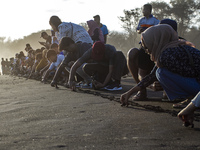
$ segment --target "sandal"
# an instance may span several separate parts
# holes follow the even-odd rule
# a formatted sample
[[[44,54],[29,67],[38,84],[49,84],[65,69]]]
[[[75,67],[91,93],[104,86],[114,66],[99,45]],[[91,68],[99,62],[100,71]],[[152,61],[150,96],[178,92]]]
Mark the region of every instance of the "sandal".
[[[132,97],[132,100],[135,101],[146,100],[147,98],[146,89],[144,89],[140,91],[139,90],[137,94]]]
[[[186,107],[191,101],[190,99],[187,99],[183,101],[175,104],[174,103],[172,107],[175,108],[181,108],[181,109]]]
[[[154,91],[163,91],[163,89],[159,82],[157,81],[154,82],[154,83],[149,86],[149,88],[153,90]]]

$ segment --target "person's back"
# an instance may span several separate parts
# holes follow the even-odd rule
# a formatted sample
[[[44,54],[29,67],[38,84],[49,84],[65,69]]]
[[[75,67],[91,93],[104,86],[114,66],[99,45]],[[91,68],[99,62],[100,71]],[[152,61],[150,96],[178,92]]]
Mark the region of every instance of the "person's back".
[[[74,62],[82,56],[91,46],[91,45],[87,43],[83,43],[81,42],[75,43],[71,38],[67,37],[63,37],[61,41],[60,42],[59,47],[59,51],[63,50],[66,54],[64,59],[60,66],[59,67],[56,73],[52,82],[52,85],[56,83],[58,79],[61,75],[62,72],[66,70],[70,70],[70,69]],[[84,78],[85,77],[80,75],[84,80],[88,80]],[[66,72],[64,73],[68,75],[68,72]]]
[[[67,22],[63,22],[58,26],[59,32],[59,34],[57,31],[57,37],[60,42],[61,38],[66,36],[71,38],[73,38],[71,39],[75,41],[75,43],[80,42],[93,43],[91,39],[91,38],[87,32],[82,26],[72,23]]]
[[[103,64],[107,65],[112,64],[113,64],[113,58],[116,52],[116,48],[114,46],[107,44],[105,44],[105,52],[104,57],[101,59],[102,60],[97,62]],[[82,63],[86,62],[91,59],[92,59],[96,61],[96,59],[93,59],[92,56],[92,48],[90,49],[78,60]]]
[[[88,43],[92,45],[93,43],[92,39],[91,38],[87,31],[81,26],[70,22],[62,22],[58,16],[52,16],[49,21],[49,23],[54,31],[57,38],[60,43],[60,41],[63,37],[67,37],[66,36],[71,38],[75,43],[80,42],[84,42]]]

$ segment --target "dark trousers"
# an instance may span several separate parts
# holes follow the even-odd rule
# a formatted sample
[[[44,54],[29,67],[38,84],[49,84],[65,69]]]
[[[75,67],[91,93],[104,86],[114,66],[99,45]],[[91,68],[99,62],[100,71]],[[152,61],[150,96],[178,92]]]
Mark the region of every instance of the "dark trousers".
[[[94,79],[102,83],[103,83],[106,77],[109,72],[109,67],[108,63],[107,65],[99,63],[87,63],[83,68],[85,72],[89,75],[94,77]],[[115,54],[114,63],[114,68],[112,74],[112,79],[120,81],[122,76],[127,74],[128,72],[127,63],[126,59],[124,55],[121,51],[117,51]]]
[[[145,50],[141,48],[140,48],[138,56],[138,66],[140,69],[147,70],[150,72],[153,68],[155,64],[154,63],[150,58],[150,55],[146,53],[145,54]]]

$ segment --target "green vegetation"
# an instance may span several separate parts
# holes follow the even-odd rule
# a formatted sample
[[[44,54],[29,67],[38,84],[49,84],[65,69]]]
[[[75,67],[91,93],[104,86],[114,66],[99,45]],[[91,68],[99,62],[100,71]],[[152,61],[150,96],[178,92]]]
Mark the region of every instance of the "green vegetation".
[[[189,41],[195,44],[198,49],[200,49],[200,23],[198,23],[200,20],[200,4],[199,0],[172,0],[168,3],[161,1],[155,1],[151,2],[152,6],[153,6],[153,10],[152,14],[160,20],[167,18],[176,20],[178,24],[178,32],[179,36],[183,37]],[[118,17],[122,24],[122,28],[126,31],[123,33],[110,30],[107,43],[115,46],[118,50],[122,50],[126,54],[129,49],[133,47],[137,47],[140,40],[140,36],[136,32],[136,28],[139,20],[142,16],[141,8],[137,8],[130,10],[124,10],[124,16],[120,16]],[[43,31],[39,31],[28,36],[26,36],[22,39],[18,39],[13,41],[9,40],[5,41],[5,37],[0,37],[1,57],[12,57],[16,53],[20,51],[24,51],[26,43],[30,43],[33,49],[41,48],[41,46],[37,41],[43,41],[43,39],[40,39],[40,33]],[[86,23],[79,23],[83,26],[87,29]],[[47,30],[47,33],[50,34],[50,30]]]

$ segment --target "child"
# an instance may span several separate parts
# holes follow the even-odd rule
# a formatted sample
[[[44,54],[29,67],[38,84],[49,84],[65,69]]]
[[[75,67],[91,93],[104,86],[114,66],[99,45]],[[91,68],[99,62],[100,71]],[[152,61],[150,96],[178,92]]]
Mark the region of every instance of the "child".
[[[44,74],[42,78],[42,82],[45,82],[47,78],[51,72],[54,74],[60,64],[63,60],[64,59],[64,55],[59,54],[55,54],[57,53],[53,50],[49,50],[47,53],[47,58],[51,63],[51,65],[50,66]]]

